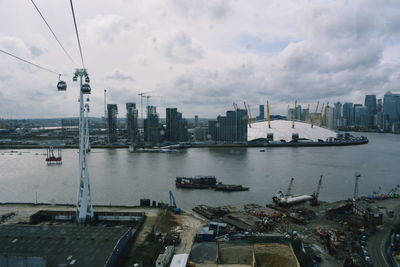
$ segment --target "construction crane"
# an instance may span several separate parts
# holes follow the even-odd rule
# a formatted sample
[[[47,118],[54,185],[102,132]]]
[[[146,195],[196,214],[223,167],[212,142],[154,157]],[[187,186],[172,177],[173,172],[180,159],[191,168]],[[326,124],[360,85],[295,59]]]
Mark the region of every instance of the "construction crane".
[[[317,103],[315,111],[313,115],[313,118],[311,120],[311,128],[313,128],[315,120],[316,120],[316,114],[318,110],[319,102],[318,100]]]
[[[269,103],[267,100],[267,116],[268,124],[268,128],[271,128],[270,114]]]
[[[137,95],[139,95],[141,99],[141,116],[142,120],[144,119],[143,114],[143,97],[145,97],[145,95],[151,93],[155,91],[147,91],[145,92],[141,92]]]
[[[290,196],[294,180],[294,178],[291,178],[291,179],[286,192],[285,197]]]
[[[247,118],[249,127],[251,128],[252,120],[251,112],[250,110],[250,106],[245,102],[244,101],[244,106],[247,111]]]
[[[320,204],[318,197],[319,199],[320,188],[321,190],[322,180],[323,176],[321,175],[318,183],[316,191],[314,191],[312,197],[313,195],[313,199],[310,202],[310,203],[312,206],[316,206]]]
[[[294,110],[293,108],[292,121],[292,128],[296,127],[295,126],[295,122],[297,110],[297,99],[295,102]]]
[[[148,108],[149,104],[149,99],[153,97],[160,97],[162,96],[152,95],[147,95],[143,97],[147,98],[146,99],[146,105]]]
[[[355,201],[358,197],[358,187],[359,179],[361,176],[361,174],[357,172],[355,174],[355,182],[354,193],[353,198]]]
[[[238,105],[234,102],[233,101],[233,106],[235,111],[238,110]]]
[[[319,121],[319,126],[321,127],[323,123],[323,113],[325,104],[324,102],[321,108],[320,116]]]
[[[181,209],[177,207],[176,203],[175,198],[171,190],[169,190],[170,206],[170,207],[174,212],[175,213],[179,214],[180,212],[181,214]]]

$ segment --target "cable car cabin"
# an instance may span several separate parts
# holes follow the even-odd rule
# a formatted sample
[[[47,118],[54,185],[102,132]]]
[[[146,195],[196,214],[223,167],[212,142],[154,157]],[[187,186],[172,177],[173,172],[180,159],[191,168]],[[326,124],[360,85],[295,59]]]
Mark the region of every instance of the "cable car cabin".
[[[67,85],[65,81],[62,81],[60,80],[57,85],[58,91],[66,91],[67,87]]]
[[[81,92],[84,94],[90,94],[91,92],[91,88],[89,84],[88,83],[84,83],[86,84],[83,84],[81,88]]]

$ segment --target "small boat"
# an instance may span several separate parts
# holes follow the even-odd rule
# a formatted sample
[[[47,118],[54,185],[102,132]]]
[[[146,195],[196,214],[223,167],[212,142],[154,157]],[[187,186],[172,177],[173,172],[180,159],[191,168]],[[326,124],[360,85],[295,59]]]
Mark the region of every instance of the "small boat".
[[[225,191],[229,192],[236,191],[248,191],[249,189],[249,187],[245,187],[241,185],[234,185],[222,184],[221,182],[215,185],[215,190],[220,191]]]
[[[261,149],[260,152],[265,152],[265,149]]]

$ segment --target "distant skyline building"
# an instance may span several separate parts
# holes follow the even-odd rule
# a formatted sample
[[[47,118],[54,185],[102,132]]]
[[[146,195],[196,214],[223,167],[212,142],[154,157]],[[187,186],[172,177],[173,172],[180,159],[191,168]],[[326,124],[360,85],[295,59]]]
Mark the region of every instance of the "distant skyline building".
[[[182,113],[178,112],[176,108],[166,108],[166,126],[165,139],[166,141],[181,142],[188,141],[188,137],[187,122],[186,120],[182,118]]]
[[[383,104],[383,112],[387,115],[387,119],[390,126],[390,128],[392,124],[396,122],[400,122],[400,94],[395,94],[390,91],[389,91],[384,95]]]
[[[159,119],[158,115],[156,111],[156,107],[154,106],[147,106],[147,117],[144,121],[144,141],[151,144],[155,144],[160,143],[161,139],[161,128],[159,124]]]
[[[365,98],[364,105],[367,109],[367,112],[369,115],[376,114],[377,110],[377,104],[376,95],[366,95]]]
[[[369,120],[368,109],[367,107],[362,106],[362,104],[355,104],[354,107],[354,111],[355,123],[354,121],[355,126],[364,127],[365,127],[369,124]]]
[[[117,140],[117,119],[118,109],[117,104],[107,104],[107,116],[108,136],[108,143],[111,144],[116,142]]]
[[[334,128],[332,129],[337,129],[339,127],[343,126],[342,111],[342,105],[340,101],[339,101],[335,103],[334,104],[333,116],[334,120]]]
[[[259,105],[259,116],[257,118],[258,120],[262,120],[265,119],[265,106],[263,105]]]
[[[352,125],[354,120],[353,113],[353,103],[347,102],[345,103],[344,103],[342,107],[342,111],[344,122],[344,126],[350,126]]]
[[[126,103],[127,115],[127,120],[126,124],[127,130],[127,137],[128,143],[135,145],[139,144],[140,142],[139,130],[138,121],[138,110],[136,107],[136,103]]]

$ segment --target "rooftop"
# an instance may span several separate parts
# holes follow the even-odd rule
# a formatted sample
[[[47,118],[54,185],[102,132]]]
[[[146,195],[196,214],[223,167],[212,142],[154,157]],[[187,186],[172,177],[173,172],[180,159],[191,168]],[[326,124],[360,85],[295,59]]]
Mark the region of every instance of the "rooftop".
[[[274,141],[277,141],[283,139],[288,142],[292,140],[292,134],[295,133],[299,134],[299,139],[304,138],[316,141],[319,139],[325,140],[330,137],[336,137],[336,132],[329,129],[324,128],[314,125],[312,129],[310,123],[296,121],[294,129],[292,126],[292,121],[284,120],[272,120],[271,123],[271,128],[268,128],[268,122],[266,121],[255,122],[251,124],[251,127],[248,127],[248,141],[261,138],[266,138],[268,133],[274,133]]]
[[[0,250],[2,254],[21,256],[38,256],[43,258],[47,261],[47,266],[65,266],[70,265],[77,266],[104,266],[118,241],[130,228],[126,227],[104,227],[82,226],[74,226],[70,225],[66,226],[40,225],[42,226],[24,225],[0,225]]]

